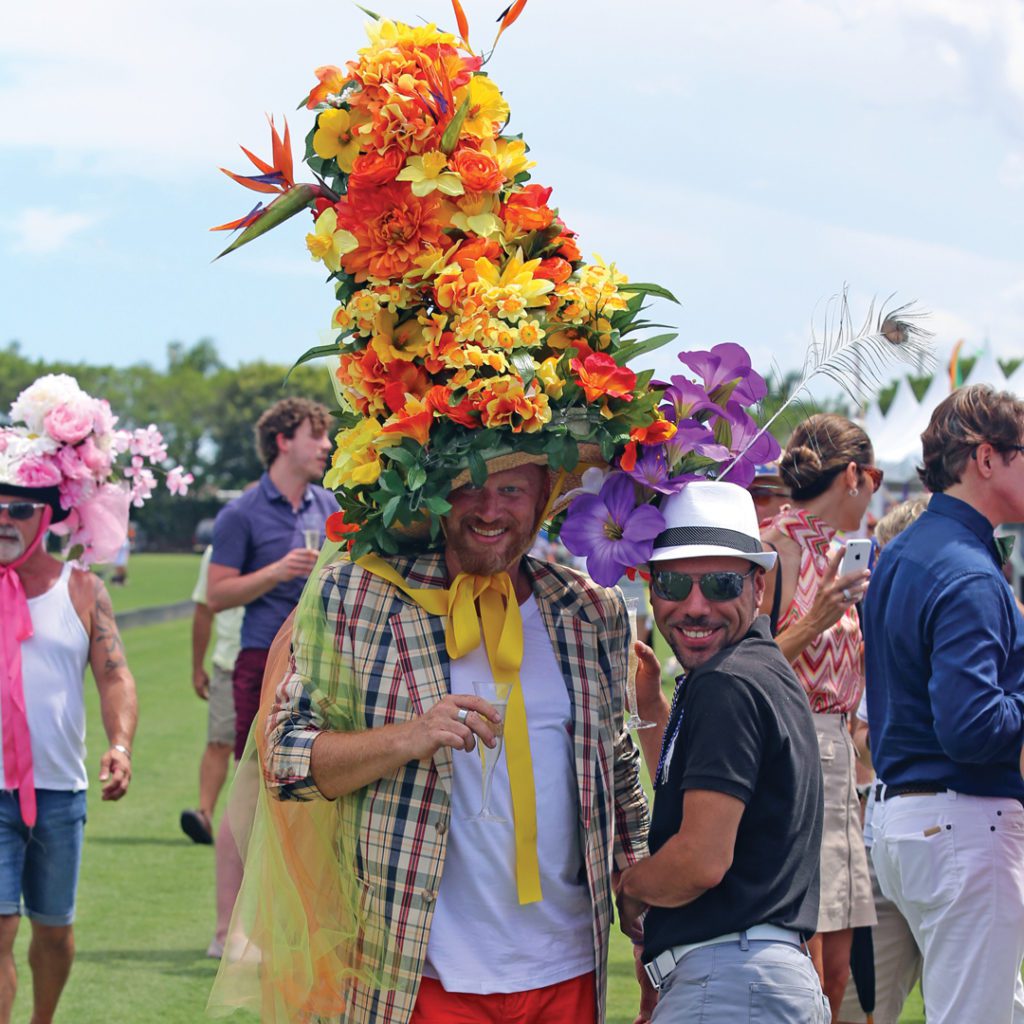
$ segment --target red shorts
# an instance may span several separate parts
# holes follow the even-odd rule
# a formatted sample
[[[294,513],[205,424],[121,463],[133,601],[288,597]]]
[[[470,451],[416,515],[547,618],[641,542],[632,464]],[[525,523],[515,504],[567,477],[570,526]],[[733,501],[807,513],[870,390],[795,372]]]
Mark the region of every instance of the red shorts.
[[[594,971],[578,977],[544,987],[515,993],[484,994],[448,993],[437,979],[423,978],[410,1024],[596,1024],[596,1008]]]
[[[237,657],[232,678],[235,713],[235,747],[234,754],[236,761],[241,759],[251,726],[259,707],[263,676],[270,649],[247,648],[240,651]]]

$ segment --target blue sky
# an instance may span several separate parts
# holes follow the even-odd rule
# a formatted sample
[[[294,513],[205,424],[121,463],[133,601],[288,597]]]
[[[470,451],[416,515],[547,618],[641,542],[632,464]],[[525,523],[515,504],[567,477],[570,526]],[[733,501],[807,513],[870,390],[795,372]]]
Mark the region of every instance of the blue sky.
[[[663,0],[532,0],[487,67],[512,106],[512,125],[531,144],[535,181],[552,186],[564,220],[579,232],[582,250],[614,261],[635,280],[655,280],[675,291],[683,305],[656,310],[680,330],[679,349],[732,340],[745,344],[760,370],[798,366],[815,312],[848,281],[855,314],[891,291],[930,310],[940,359],[963,336],[970,352],[989,339],[998,356],[1021,354],[1024,319],[1024,6],[1017,0],[721,0],[716,4]],[[343,64],[363,42],[363,14],[346,3],[291,8],[259,0],[98,0],[93,4],[40,0],[8,8],[0,41],[0,317],[0,343],[17,338],[26,354],[122,364],[145,360],[163,366],[166,342],[211,337],[228,363],[255,358],[288,361],[320,340],[333,304],[319,268],[307,258],[299,219],[216,264],[210,262],[225,240],[206,229],[248,211],[251,196],[216,170],[246,168],[238,143],[265,155],[270,149],[264,113],[288,116],[298,149],[311,115],[295,109],[321,63]],[[393,17],[454,23],[446,0],[381,0],[375,5]],[[501,1],[464,0],[474,42],[489,41]],[[667,373],[677,365],[667,349],[655,361]]]

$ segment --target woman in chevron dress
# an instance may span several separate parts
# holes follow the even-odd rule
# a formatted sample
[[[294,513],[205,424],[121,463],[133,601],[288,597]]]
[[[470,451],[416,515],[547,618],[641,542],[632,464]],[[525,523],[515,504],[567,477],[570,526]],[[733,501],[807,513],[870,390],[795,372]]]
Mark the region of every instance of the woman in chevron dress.
[[[803,686],[815,717],[825,788],[825,818],[821,860],[821,894],[817,935],[809,944],[836,1021],[847,981],[853,928],[876,922],[855,784],[855,753],[847,724],[863,693],[863,643],[856,606],[866,589],[868,572],[837,576],[843,548],[836,540],[836,531],[855,531],[860,525],[872,495],[882,481],[868,436],[857,425],[836,414],[818,414],[798,425],[781,457],[780,472],[794,499],[766,527],[761,537],[779,552],[777,568],[768,575],[764,610],[777,622],[776,639]]]

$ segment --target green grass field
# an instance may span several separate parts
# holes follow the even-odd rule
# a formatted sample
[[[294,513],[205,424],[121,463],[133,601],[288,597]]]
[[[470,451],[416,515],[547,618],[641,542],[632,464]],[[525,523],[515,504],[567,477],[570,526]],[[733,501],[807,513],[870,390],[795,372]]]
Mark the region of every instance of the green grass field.
[[[173,603],[190,598],[196,581],[200,558],[199,554],[183,553],[165,554],[143,553],[130,555],[126,585],[110,585],[111,566],[97,566],[96,570],[107,582],[115,613],[141,608]]]
[[[91,789],[76,922],[77,958],[56,1018],[60,1024],[98,1024],[115,1021],[131,1024],[191,1024],[204,1019],[203,1008],[217,965],[203,955],[213,931],[214,876],[212,847],[195,846],[178,830],[179,811],[195,804],[198,763],[205,740],[205,705],[194,697],[189,678],[189,619],[127,631],[124,638],[140,694],[140,724],[134,751],[134,776],[130,792],[120,803],[102,803],[96,785]],[[638,1002],[630,943],[616,931],[612,934],[608,1024],[631,1024]],[[140,588],[155,592],[172,577],[184,583],[187,573],[174,565],[177,558],[193,573],[198,560],[187,556],[140,556],[129,565]],[[89,769],[94,781],[98,758],[105,746],[92,679],[87,680]],[[23,925],[16,949],[21,987],[12,1020],[28,1020],[30,979],[26,957],[28,925]],[[916,992],[901,1020],[918,1024],[924,1020]],[[142,569],[157,566],[162,584],[144,583]],[[254,1020],[240,1012],[232,1020]],[[159,603],[181,598],[169,595]]]

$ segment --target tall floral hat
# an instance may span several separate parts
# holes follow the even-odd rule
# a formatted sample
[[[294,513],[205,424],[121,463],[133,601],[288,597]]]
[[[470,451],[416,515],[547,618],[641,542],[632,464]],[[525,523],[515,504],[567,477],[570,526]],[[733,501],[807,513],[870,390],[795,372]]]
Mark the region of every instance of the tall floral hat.
[[[48,374],[39,378],[19,394],[9,409],[10,426],[0,427],[0,490],[45,502],[51,507],[53,532],[64,535],[69,556],[85,564],[110,560],[127,537],[129,506],[141,507],[151,496],[157,482],[152,467],[164,466],[168,456],[161,433],[154,425],[132,431],[115,428],[118,420],[106,400],[94,398],[82,390],[75,378],[64,374]],[[184,494],[193,478],[179,465],[166,474],[166,484],[173,493]]]
[[[322,66],[304,105],[316,115],[306,139],[305,160],[316,182],[295,183],[288,129],[272,129],[272,161],[248,154],[259,174],[247,177],[227,172],[236,182],[277,197],[221,229],[244,228],[227,253],[303,209],[312,209],[314,227],[305,240],[312,258],[326,266],[336,302],[329,322],[337,340],[310,350],[299,361],[333,355],[341,425],[325,485],[336,491],[342,513],[334,519],[334,533],[349,531],[353,554],[397,552],[416,529],[436,540],[452,486],[483,481],[490,469],[522,460],[547,464],[566,494],[588,465],[606,464],[634,438],[663,438],[676,429],[659,410],[661,391],[651,387],[651,371],[637,373],[626,364],[676,337],[674,333],[652,334],[643,306],[650,296],[675,300],[659,285],[632,282],[611,263],[582,260],[575,233],[560,219],[550,188],[533,182],[527,144],[508,130],[509,106],[470,43],[466,17],[455,2],[459,36],[428,25],[412,27],[379,18],[368,24],[369,45],[344,67]],[[522,0],[503,13],[498,36],[523,12]]]

